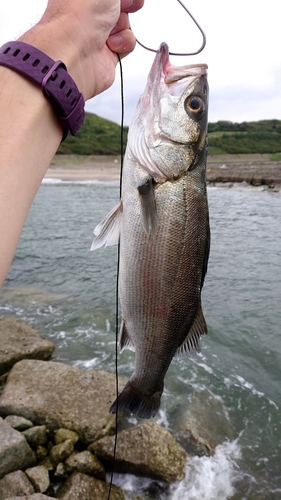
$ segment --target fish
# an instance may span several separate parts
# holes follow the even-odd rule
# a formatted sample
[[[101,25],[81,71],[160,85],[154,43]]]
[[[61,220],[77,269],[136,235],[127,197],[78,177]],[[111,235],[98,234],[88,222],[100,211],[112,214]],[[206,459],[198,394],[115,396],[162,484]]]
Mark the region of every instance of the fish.
[[[162,43],[156,55],[150,71],[145,89],[139,100],[130,126],[123,167],[121,200],[95,229],[95,239],[90,250],[119,242],[119,294],[122,313],[119,341],[121,349],[127,348],[135,350],[135,369],[124,388],[110,408],[110,413],[128,412],[143,418],[153,418],[160,407],[166,373],[173,358],[181,357],[193,352],[200,352],[200,336],[207,334],[207,325],[202,311],[201,293],[207,269],[210,247],[210,234],[206,179],[208,100],[207,64],[175,66],[170,63],[168,44]]]

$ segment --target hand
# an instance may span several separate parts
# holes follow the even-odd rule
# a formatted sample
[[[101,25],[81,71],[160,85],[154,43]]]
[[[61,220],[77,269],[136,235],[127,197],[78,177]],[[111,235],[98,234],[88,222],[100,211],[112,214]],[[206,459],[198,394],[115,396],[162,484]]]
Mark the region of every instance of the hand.
[[[22,36],[21,40],[36,46],[45,52],[54,59],[59,59],[64,61],[70,73],[86,100],[100,93],[112,85],[115,77],[115,67],[118,60],[117,53],[123,58],[135,48],[135,38],[129,27],[128,13],[135,12],[143,6],[144,0],[49,0],[45,13],[37,25]]]

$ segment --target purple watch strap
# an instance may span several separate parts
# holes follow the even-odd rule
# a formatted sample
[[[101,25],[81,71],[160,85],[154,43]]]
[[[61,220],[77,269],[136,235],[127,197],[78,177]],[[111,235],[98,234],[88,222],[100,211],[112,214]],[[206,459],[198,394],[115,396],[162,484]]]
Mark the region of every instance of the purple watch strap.
[[[64,134],[63,141],[66,137],[69,130],[72,135],[76,135],[83,123],[85,116],[84,106],[85,104],[83,96],[79,91],[75,83],[67,71],[65,64],[61,61],[55,61],[38,49],[26,43],[19,41],[14,41],[4,44],[0,49],[0,64],[16,71],[41,86],[44,95],[56,105],[58,116],[64,130]]]

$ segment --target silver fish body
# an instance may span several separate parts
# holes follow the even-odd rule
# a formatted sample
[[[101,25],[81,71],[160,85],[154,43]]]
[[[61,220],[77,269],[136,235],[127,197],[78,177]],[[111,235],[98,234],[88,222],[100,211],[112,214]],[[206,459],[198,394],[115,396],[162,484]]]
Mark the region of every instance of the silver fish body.
[[[126,386],[111,407],[110,411],[128,411],[147,419],[155,415],[159,407],[164,385],[164,378],[173,357],[199,349],[199,338],[208,331],[201,308],[201,292],[207,268],[210,240],[206,179],[208,86],[205,65],[175,67],[170,64],[167,44],[162,44],[151,69],[145,91],[141,97],[130,129],[123,170],[122,201],[96,229],[97,237],[93,244],[94,249],[104,244],[112,244],[120,234],[119,292],[122,311],[122,321],[119,346],[135,348],[135,369]]]

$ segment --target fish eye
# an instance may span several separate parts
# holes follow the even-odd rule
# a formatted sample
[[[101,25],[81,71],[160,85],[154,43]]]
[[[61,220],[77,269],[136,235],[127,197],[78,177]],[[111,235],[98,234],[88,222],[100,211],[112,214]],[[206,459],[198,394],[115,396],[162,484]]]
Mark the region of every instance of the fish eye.
[[[200,97],[196,96],[191,96],[186,100],[185,105],[186,109],[188,113],[192,113],[194,115],[198,115],[202,113],[204,109],[204,105],[203,101]]]

